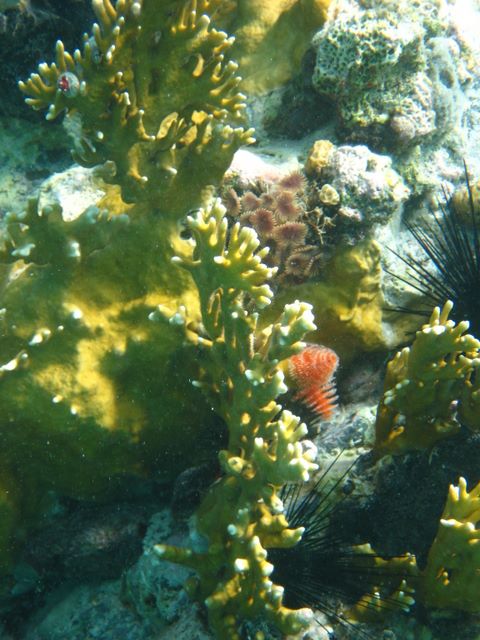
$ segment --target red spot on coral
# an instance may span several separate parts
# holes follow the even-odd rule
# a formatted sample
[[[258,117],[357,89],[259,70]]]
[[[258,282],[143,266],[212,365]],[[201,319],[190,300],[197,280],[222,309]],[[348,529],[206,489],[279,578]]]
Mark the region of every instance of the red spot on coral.
[[[309,345],[298,354],[291,357],[289,361],[289,372],[299,388],[294,398],[303,402],[313,411],[322,418],[330,419],[337,407],[337,399],[334,376],[339,364],[339,359],[336,353],[330,348],[319,345]]]
[[[63,92],[64,92],[68,91],[70,87],[70,83],[67,76],[65,75],[64,75],[59,77],[58,82],[58,88]]]

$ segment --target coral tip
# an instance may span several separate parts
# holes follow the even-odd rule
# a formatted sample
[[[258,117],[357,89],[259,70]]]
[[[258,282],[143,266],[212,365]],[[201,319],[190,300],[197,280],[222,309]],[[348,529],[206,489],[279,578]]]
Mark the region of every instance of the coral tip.
[[[339,363],[338,355],[330,348],[319,345],[309,345],[299,353],[290,358],[288,364],[289,373],[299,389],[294,398],[301,401],[319,416],[325,419],[330,419],[337,407],[337,399],[334,376]]]

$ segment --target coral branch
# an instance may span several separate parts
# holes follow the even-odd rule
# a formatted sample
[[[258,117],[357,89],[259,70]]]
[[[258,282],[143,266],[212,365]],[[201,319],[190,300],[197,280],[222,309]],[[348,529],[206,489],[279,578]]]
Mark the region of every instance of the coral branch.
[[[217,201],[188,220],[195,239],[193,259],[175,258],[175,262],[188,270],[196,282],[201,299],[202,317],[207,336],[198,339],[205,349],[206,378],[201,383],[227,424],[229,435],[228,446],[218,454],[224,477],[211,488],[197,514],[197,530],[206,540],[206,550],[203,554],[158,544],[156,551],[161,557],[188,565],[196,570],[199,578],[194,595],[206,603],[211,625],[218,637],[231,640],[240,638],[238,628],[240,621],[262,615],[284,633],[299,631],[310,617],[309,610],[291,610],[282,605],[283,588],[272,583],[269,577],[274,568],[267,560],[269,547],[290,547],[300,540],[304,528],[289,529],[278,492],[283,483],[306,481],[317,467],[315,463],[316,449],[312,443],[303,439],[308,429],[289,411],[282,411],[275,399],[287,390],[277,362],[299,351],[305,344],[301,342],[306,332],[315,329],[310,306],[298,301],[286,307],[279,320],[259,334],[257,330],[257,312],[247,310],[246,302],[259,309],[271,302],[272,294],[266,282],[274,273],[260,261],[266,252],[256,252],[260,242],[253,230],[234,225],[228,238],[225,208]]]

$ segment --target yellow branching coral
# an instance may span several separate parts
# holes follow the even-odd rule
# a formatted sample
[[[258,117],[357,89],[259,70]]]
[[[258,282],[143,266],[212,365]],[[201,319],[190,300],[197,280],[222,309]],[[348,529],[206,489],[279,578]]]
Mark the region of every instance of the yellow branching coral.
[[[217,202],[188,219],[195,241],[193,259],[176,258],[176,262],[191,273],[199,290],[204,331],[196,340],[204,351],[205,376],[196,384],[203,387],[228,426],[228,446],[218,454],[224,476],[211,488],[197,514],[197,529],[205,541],[204,549],[198,550],[158,545],[154,548],[161,557],[188,565],[196,570],[199,578],[190,585],[192,594],[207,604],[211,625],[220,639],[239,640],[239,621],[262,615],[284,633],[291,633],[301,629],[310,615],[309,610],[289,610],[282,604],[283,588],[269,580],[274,567],[267,561],[268,547],[283,548],[293,546],[301,537],[304,528],[289,529],[278,490],[284,483],[304,481],[317,466],[314,462],[316,451],[312,443],[303,439],[307,430],[297,417],[282,409],[275,399],[287,390],[278,363],[301,349],[303,335],[314,328],[310,305],[298,301],[286,306],[278,321],[258,333],[256,309],[270,304],[272,293],[266,282],[274,271],[261,263],[268,249],[257,252],[259,241],[254,230],[236,224],[228,235],[224,207]]]
[[[244,97],[237,89],[240,79],[236,74],[238,64],[225,58],[234,40],[222,31],[212,28],[206,11],[211,12],[221,3],[217,0],[188,1],[119,0],[114,4],[109,0],[94,0],[93,5],[98,21],[85,39],[82,50],[69,54],[61,41],[57,42],[56,59],[52,64],[43,63],[20,88],[27,96],[27,102],[35,109],[48,108],[47,119],[53,119],[64,111],[81,114],[82,133],[76,143],[75,158],[85,166],[104,164],[104,180],[120,185],[125,202],[152,201],[166,212],[183,213],[196,204],[203,188],[220,180],[236,149],[251,140],[251,131],[242,129]]]
[[[388,364],[383,397],[378,408],[376,422],[376,448],[379,453],[401,453],[408,450],[428,447],[440,439],[456,433],[460,426],[456,416],[457,408],[461,414],[464,403],[470,411],[477,400],[478,388],[471,378],[480,365],[479,353],[480,341],[467,333],[469,324],[466,320],[457,324],[448,318],[453,305],[448,301],[442,309],[436,307],[429,321],[417,333],[413,344],[397,353]],[[467,426],[476,427],[473,422]]]
[[[480,612],[480,603],[478,595],[480,591],[480,531],[477,526],[480,519],[480,482],[468,493],[466,480],[460,477],[457,485],[451,485],[436,537],[429,552],[426,568],[422,577],[422,600],[428,607],[451,608],[472,612]]]
[[[363,596],[353,607],[348,610],[346,617],[355,621],[377,620],[382,618],[388,613],[401,611],[408,612],[415,602],[415,588],[419,572],[417,566],[415,556],[409,554],[383,559],[373,551],[369,543],[353,547],[355,553],[359,554],[358,566],[355,562],[355,555],[352,555],[351,560],[352,571],[358,571],[358,575],[369,574],[376,579],[376,584],[372,586],[370,592]]]
[[[237,64],[227,59],[233,39],[212,26],[209,17],[222,3],[218,0],[93,0],[97,21],[80,49],[69,55],[59,41],[54,64],[41,63],[38,72],[20,85],[34,109],[46,109],[49,120],[66,111],[80,163],[95,167],[111,185],[102,201],[68,222],[58,204],[42,208],[32,201],[24,214],[7,216],[0,251],[3,279],[0,294],[0,442],[0,572],[8,567],[17,531],[23,531],[38,517],[44,496],[49,492],[91,499],[105,494],[124,474],[157,474],[167,479],[211,456],[211,437],[220,422],[189,379],[199,369],[193,345],[185,345],[183,329],[174,323],[153,323],[148,318],[159,304],[172,312],[182,304],[192,325],[200,319],[200,300],[190,274],[170,263],[174,252],[188,257],[192,246],[182,237],[180,219],[204,202],[210,186],[219,182],[239,145],[251,139],[251,132],[242,127],[243,97],[238,91]]]

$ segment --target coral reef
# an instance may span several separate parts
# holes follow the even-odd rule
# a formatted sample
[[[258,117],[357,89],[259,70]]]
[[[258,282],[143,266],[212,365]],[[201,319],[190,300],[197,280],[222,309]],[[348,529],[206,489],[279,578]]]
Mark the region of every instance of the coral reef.
[[[477,185],[457,195],[451,203],[472,227],[439,225],[440,235],[423,244],[449,268],[465,307],[454,317],[450,301],[436,310],[413,342],[389,362],[383,395],[374,419],[386,344],[381,275],[381,230],[398,231],[402,206],[425,187],[413,185],[417,169],[440,140],[452,139],[464,111],[464,88],[471,76],[462,66],[466,57],[443,14],[444,0],[354,0],[337,4],[288,91],[264,95],[297,75],[312,32],[325,22],[329,0],[92,0],[97,22],[72,54],[59,40],[55,60],[19,84],[30,106],[64,122],[79,165],[45,183],[39,197],[2,215],[0,243],[0,403],[0,574],[0,609],[7,634],[26,610],[31,620],[16,625],[26,638],[145,637],[157,634],[206,639],[205,608],[212,632],[221,639],[267,638],[321,628],[312,608],[342,623],[375,610],[409,609],[416,597],[424,607],[477,612],[479,488],[475,450],[480,441],[480,340],[468,333],[478,295],[452,267],[478,272]],[[245,99],[240,87],[265,96],[251,101],[253,116],[277,104],[276,128],[284,107],[293,120],[306,107],[328,113],[285,128],[302,134],[336,108],[338,140],[315,141],[302,170],[308,141],[284,146],[282,169],[273,141],[266,151],[277,160],[249,164],[250,175],[226,171],[239,147],[253,141],[245,122]],[[158,509],[159,484],[174,483],[173,507],[156,516],[144,541],[144,554],[121,582],[89,588],[77,585],[92,578],[115,579],[138,552],[151,509]],[[283,373],[293,389],[287,400],[300,401],[334,424],[321,424],[324,440],[309,441],[307,426],[277,402],[287,390]],[[337,446],[347,449],[323,488],[303,485]],[[48,601],[48,589],[63,585],[73,572],[77,582],[60,607]],[[340,392],[357,385],[342,411],[336,412],[335,372],[341,358]],[[322,98],[311,91],[288,111],[286,101],[307,88],[306,76]],[[127,485],[135,497],[135,508],[116,500]],[[33,21],[4,1],[7,28],[14,14]],[[445,488],[461,475],[449,494],[435,538]],[[344,467],[361,455],[358,471],[347,478]],[[354,142],[394,152],[394,161]],[[456,252],[444,253],[447,229]],[[243,63],[243,85],[231,56]],[[49,525],[33,533],[41,515]],[[364,454],[375,431],[374,451]],[[430,228],[416,233],[421,245]],[[188,604],[182,583],[196,604]],[[333,137],[333,126],[319,134]]]
[[[478,387],[478,374],[480,341],[467,333],[469,324],[466,320],[457,324],[448,318],[453,305],[448,301],[442,309],[436,306],[429,321],[417,334],[411,346],[403,349],[388,363],[383,396],[377,410],[375,447],[378,454],[393,453],[397,454],[413,449],[429,447],[439,440],[456,433],[462,423],[473,429],[479,428],[478,407],[479,398]]]
[[[372,153],[364,146],[336,146],[326,140],[318,140],[312,145],[305,162],[305,170],[275,175],[272,168],[263,169],[256,178],[232,172],[223,184],[221,193],[231,219],[255,228],[262,244],[271,248],[266,263],[277,268],[274,282],[280,290],[293,283],[300,284],[328,276],[330,264],[338,253],[342,254],[347,246],[356,245],[362,240],[370,238],[377,224],[385,224],[398,213],[410,192],[388,157]]]
[[[196,571],[198,578],[190,582],[189,591],[206,604],[211,626],[220,639],[239,640],[239,622],[262,616],[283,633],[300,631],[312,614],[308,610],[289,610],[282,604],[283,588],[269,580],[274,567],[268,561],[268,548],[286,548],[295,545],[302,536],[303,528],[289,528],[279,490],[284,483],[305,481],[318,466],[314,463],[316,450],[312,443],[303,439],[308,429],[297,417],[282,409],[275,399],[287,390],[278,363],[305,347],[301,341],[305,333],[314,329],[313,318],[309,305],[297,302],[286,306],[279,319],[260,333],[257,328],[258,314],[255,310],[270,304],[273,294],[266,283],[273,271],[261,262],[268,249],[257,252],[259,241],[254,230],[234,224],[227,242],[227,224],[224,207],[215,202],[188,219],[196,243],[192,259],[176,258],[176,262],[191,273],[199,291],[204,329],[197,339],[204,352],[205,376],[195,384],[203,387],[228,426],[228,446],[218,454],[224,476],[212,486],[196,515],[196,529],[203,539],[192,548],[158,545],[154,548],[160,557],[187,565]],[[245,308],[245,297],[251,298],[254,308],[250,313]]]
[[[232,219],[255,228],[263,245],[273,249],[265,259],[268,264],[279,268],[274,278],[275,299],[271,307],[262,312],[262,322],[272,322],[284,306],[298,297],[313,305],[320,328],[308,338],[313,342],[333,346],[343,360],[350,361],[361,351],[372,351],[386,346],[382,325],[383,303],[381,289],[380,247],[372,238],[375,228],[396,216],[409,191],[387,157],[372,153],[364,146],[335,146],[328,141],[316,141],[305,163],[305,176],[298,172],[255,178],[249,174],[245,179],[241,173],[230,175],[222,190],[224,201]]]
[[[0,562],[4,570],[11,556],[15,530],[18,538],[45,507],[43,497],[50,492],[99,499],[126,474],[154,474],[166,481],[193,462],[210,457],[218,423],[199,392],[187,382],[197,366],[192,346],[182,347],[183,331],[173,323],[149,321],[148,316],[159,304],[174,310],[183,303],[193,323],[200,315],[198,295],[189,275],[170,264],[173,253],[190,254],[192,245],[183,237],[179,219],[202,201],[210,186],[221,178],[238,146],[251,139],[251,132],[241,127],[242,97],[237,90],[236,64],[226,58],[232,42],[226,34],[210,27],[204,8],[214,9],[214,3],[177,3],[118,1],[114,7],[108,0],[93,3],[98,22],[72,57],[58,42],[56,63],[44,64],[21,86],[33,108],[46,109],[49,120],[65,111],[69,120],[80,117],[75,157],[113,183],[99,207],[90,207],[74,220],[66,221],[59,206],[39,207],[32,201],[25,213],[7,215],[2,245],[2,333],[0,344],[2,416],[0,420],[1,500]]]

